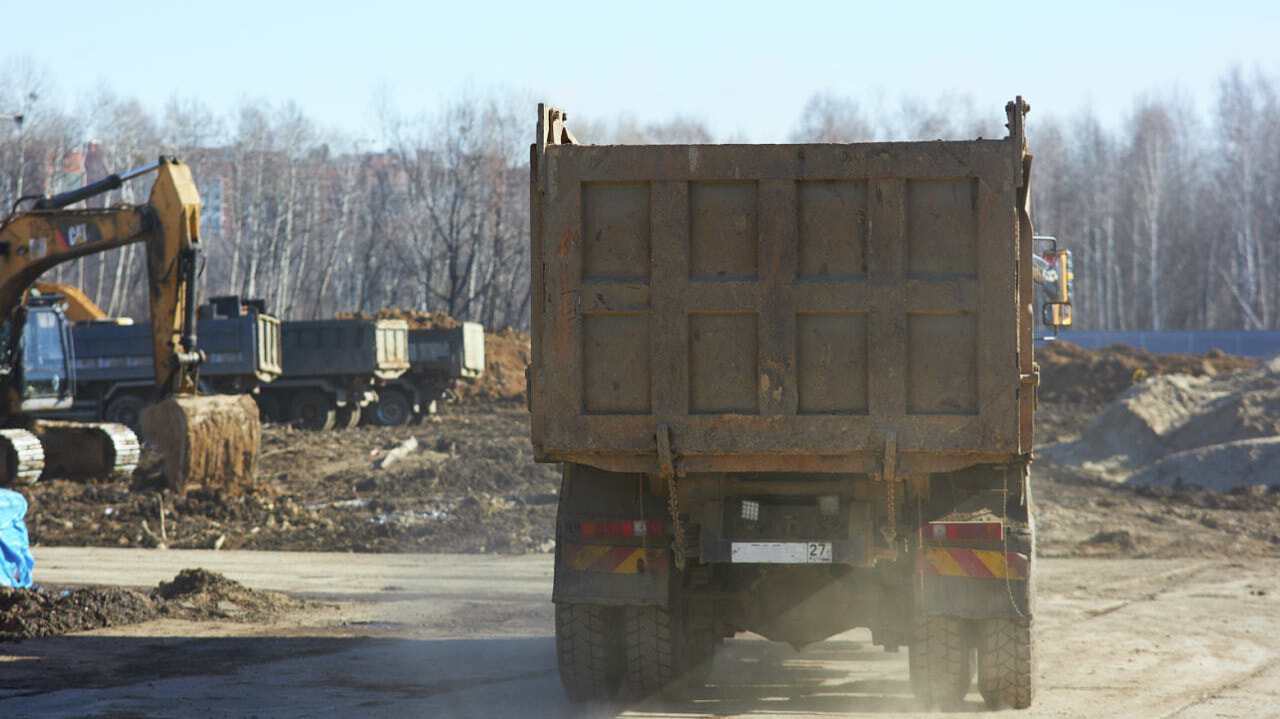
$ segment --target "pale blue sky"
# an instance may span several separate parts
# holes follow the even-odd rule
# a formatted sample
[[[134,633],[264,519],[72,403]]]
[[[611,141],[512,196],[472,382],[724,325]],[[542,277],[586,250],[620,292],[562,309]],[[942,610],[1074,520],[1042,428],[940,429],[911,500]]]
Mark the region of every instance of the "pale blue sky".
[[[609,120],[624,112],[643,122],[683,114],[704,120],[720,140],[784,141],[805,102],[815,91],[827,90],[871,105],[878,96],[893,106],[904,95],[928,100],[944,93],[968,95],[977,109],[999,119],[1005,101],[1019,93],[1029,98],[1036,116],[1068,117],[1087,105],[1112,126],[1122,121],[1140,92],[1178,88],[1205,109],[1214,96],[1218,79],[1232,63],[1280,76],[1280,3],[1275,0],[1196,2],[937,2],[561,2],[413,2],[390,0],[285,2],[230,0],[209,3],[139,0],[120,5],[84,0],[10,3],[0,13],[6,31],[0,61],[29,56],[54,79],[57,105],[70,110],[79,94],[101,83],[156,110],[172,95],[197,98],[221,114],[230,112],[242,98],[293,99],[319,126],[373,138],[372,99],[377,88],[386,88],[401,113],[431,112],[469,90],[522,90],[585,118]]]

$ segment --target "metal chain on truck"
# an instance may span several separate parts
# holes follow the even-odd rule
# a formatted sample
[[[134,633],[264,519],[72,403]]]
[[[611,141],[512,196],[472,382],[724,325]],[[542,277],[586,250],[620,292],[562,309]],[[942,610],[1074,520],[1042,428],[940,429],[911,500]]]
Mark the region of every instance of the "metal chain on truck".
[[[675,454],[672,447],[671,426],[662,423],[658,428],[656,435],[659,475],[666,479],[668,510],[672,518],[672,530],[673,534],[672,547],[673,562],[678,570],[684,571],[686,563],[683,528],[679,516],[679,501],[676,477],[678,473],[675,464]]]
[[[886,487],[887,507],[887,525],[881,528],[882,534],[889,545],[893,545],[897,537],[897,517],[895,499],[895,485],[897,481],[896,462],[896,432],[887,432],[883,461],[881,471],[882,479]]]
[[[673,534],[672,547],[673,561],[677,569],[681,571],[685,569],[686,563],[683,526],[679,518],[679,503],[675,472],[667,476],[668,504],[668,510],[672,517],[673,525]]]

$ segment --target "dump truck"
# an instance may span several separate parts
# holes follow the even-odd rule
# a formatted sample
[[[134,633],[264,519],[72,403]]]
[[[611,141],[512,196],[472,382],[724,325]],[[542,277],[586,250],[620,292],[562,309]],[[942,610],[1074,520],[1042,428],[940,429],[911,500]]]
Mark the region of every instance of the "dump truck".
[[[352,318],[281,322],[282,371],[279,378],[261,387],[256,397],[263,418],[276,422],[289,422],[308,429],[327,430],[336,427],[354,427],[360,422],[362,410],[378,401],[377,391],[384,383],[401,377],[410,367],[408,355],[408,324],[402,319],[373,320]]]
[[[1033,254],[1065,268],[1064,250],[1035,242],[1029,210],[1031,158],[1023,129],[1027,106],[1020,97],[1006,106],[1008,137],[987,140],[840,144],[599,146],[578,143],[562,111],[541,104],[531,157],[532,357],[528,377],[534,459],[564,463],[557,518],[553,599],[559,677],[575,702],[685,691],[704,682],[719,641],[745,630],[799,647],[863,626],[885,650],[909,649],[910,684],[925,705],[954,705],[970,690],[975,663],[980,694],[992,706],[1027,707],[1033,694],[1034,541],[1029,480],[1037,371],[1033,358],[1033,284],[1049,281],[1056,289],[1041,317],[1065,325],[1071,309],[1062,273],[1033,272]]]
[[[53,415],[69,419],[101,420],[137,427],[154,383],[150,325],[119,318],[104,318],[77,322],[71,329],[75,374],[74,402],[70,409]],[[200,346],[206,357],[201,366],[200,389],[207,394],[254,394],[260,385],[271,381],[281,373],[280,320],[250,308],[244,308],[237,302],[234,310],[218,315],[213,314],[211,305],[202,305],[199,312]]]
[[[364,420],[368,423],[384,426],[402,425],[436,412],[437,402],[447,397],[460,383],[474,381],[483,374],[485,363],[483,325],[472,322],[463,322],[454,327],[412,328],[408,329],[408,346],[409,370],[399,378],[385,381],[376,389],[377,401],[366,411]]]

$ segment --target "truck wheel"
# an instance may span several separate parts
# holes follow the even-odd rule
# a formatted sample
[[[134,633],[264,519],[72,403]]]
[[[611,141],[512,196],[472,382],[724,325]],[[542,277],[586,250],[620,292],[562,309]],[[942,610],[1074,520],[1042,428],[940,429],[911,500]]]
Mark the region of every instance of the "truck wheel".
[[[357,427],[360,422],[362,414],[362,408],[352,403],[349,403],[336,409],[335,416],[335,426],[340,429],[351,429]]]
[[[716,637],[709,631],[685,631],[676,615],[667,608],[655,606],[629,606],[623,608],[623,639],[625,654],[624,684],[629,698],[638,700],[659,693],[668,698],[678,698],[704,685],[710,673],[715,651]]]
[[[612,700],[616,695],[622,672],[622,652],[618,641],[621,613],[617,608],[585,604],[557,603],[555,607],[557,660],[560,678],[569,700],[576,702]]]
[[[412,405],[405,393],[393,390],[387,390],[378,393],[378,401],[373,408],[372,418],[377,425],[384,426],[399,426],[408,423],[412,415]]]
[[[623,634],[626,662],[624,680],[629,697],[638,700],[657,693],[673,685],[679,674],[677,663],[676,635],[673,618],[667,609],[656,606],[628,606],[623,608]]]
[[[328,397],[318,391],[304,391],[295,396],[289,404],[289,420],[300,427],[315,430],[330,430],[335,426],[336,418],[336,409]]]
[[[939,706],[945,709],[952,709],[961,703],[971,684],[973,645],[970,628],[964,619],[946,616],[924,616],[917,621],[915,638],[909,650],[910,683],[917,699],[927,706]]]
[[[980,625],[980,642],[978,648],[979,676],[979,689],[988,707],[993,709],[1007,707],[1017,709],[1026,709],[1031,705],[1033,696],[1034,668],[1033,651],[1030,627],[1030,617],[985,619]]]
[[[104,413],[104,421],[126,425],[136,431],[140,425],[140,416],[146,402],[141,396],[134,394],[123,394],[114,398],[108,403]]]
[[[282,421],[283,417],[280,402],[274,395],[259,394],[255,396],[255,400],[258,406],[260,420],[267,422],[278,423]]]

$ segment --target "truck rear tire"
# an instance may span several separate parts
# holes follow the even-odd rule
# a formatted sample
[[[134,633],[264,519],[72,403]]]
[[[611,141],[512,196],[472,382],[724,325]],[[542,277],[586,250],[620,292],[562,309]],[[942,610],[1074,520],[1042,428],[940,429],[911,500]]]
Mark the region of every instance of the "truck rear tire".
[[[300,427],[313,430],[330,430],[335,426],[336,418],[336,408],[327,396],[318,391],[308,390],[300,393],[291,400],[289,407],[289,420]]]
[[[560,678],[568,698],[573,702],[596,701],[609,701],[615,698],[621,680],[623,655],[620,643],[621,612],[618,608],[587,604],[557,603],[555,607],[557,660]]]
[[[978,648],[979,674],[979,689],[988,707],[993,709],[1002,708],[1024,709],[1030,706],[1033,698],[1034,664],[1030,617],[989,618],[979,623],[980,641]]]
[[[968,621],[957,617],[929,615],[917,619],[915,639],[909,650],[910,683],[917,699],[928,707],[938,706],[944,709],[953,709],[961,703],[972,682],[974,653],[971,628]]]
[[[399,426],[407,424],[413,415],[412,404],[407,396],[402,392],[394,390],[385,390],[378,393],[378,402],[373,406],[372,417],[373,423],[382,426]]]
[[[335,426],[339,429],[352,429],[356,427],[360,424],[362,413],[362,408],[352,403],[349,403],[341,407],[338,407],[335,412]]]
[[[623,638],[626,658],[625,685],[630,698],[638,700],[660,692],[674,684],[679,674],[677,665],[676,634],[673,618],[667,609],[656,606],[629,606],[623,608]]]
[[[656,606],[629,606],[623,608],[623,641],[626,661],[625,665],[624,684],[629,698],[639,700],[655,694],[660,694],[668,698],[678,698],[705,684],[710,672],[715,652],[716,638],[708,631],[686,631],[676,614],[667,608]]]
[[[136,431],[140,426],[140,418],[142,410],[147,403],[141,396],[130,393],[125,393],[117,396],[108,402],[104,414],[104,421],[125,425]]]

